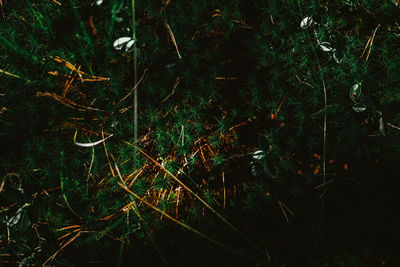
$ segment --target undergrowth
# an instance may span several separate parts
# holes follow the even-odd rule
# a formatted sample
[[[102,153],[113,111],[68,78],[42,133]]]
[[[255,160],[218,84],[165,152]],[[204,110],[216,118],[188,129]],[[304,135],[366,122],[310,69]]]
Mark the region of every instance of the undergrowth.
[[[132,38],[131,1],[22,0],[17,1],[1,1],[3,18],[0,24],[0,161],[1,239],[0,262],[4,264],[69,266],[90,264],[129,266],[140,263],[149,266],[371,266],[400,263],[397,246],[400,236],[395,208],[397,165],[400,156],[399,138],[400,70],[400,4],[397,0],[300,1],[137,1],[135,9],[136,42],[133,48],[127,43],[116,43],[122,37]],[[135,91],[138,97],[138,125],[134,123]],[[135,55],[137,62],[137,80],[134,73]],[[326,118],[326,141],[323,133]]]

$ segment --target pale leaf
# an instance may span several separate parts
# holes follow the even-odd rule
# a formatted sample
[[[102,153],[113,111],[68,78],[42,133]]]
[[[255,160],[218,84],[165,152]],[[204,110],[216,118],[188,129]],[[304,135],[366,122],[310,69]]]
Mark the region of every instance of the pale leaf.
[[[302,29],[306,29],[313,25],[314,22],[312,18],[310,17],[306,17],[301,21],[300,26]]]

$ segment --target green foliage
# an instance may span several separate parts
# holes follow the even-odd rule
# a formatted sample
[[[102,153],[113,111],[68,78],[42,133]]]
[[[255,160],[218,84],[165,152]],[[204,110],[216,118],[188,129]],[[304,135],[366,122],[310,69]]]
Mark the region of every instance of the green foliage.
[[[61,266],[98,262],[102,265],[131,265],[135,263],[158,266],[166,262],[173,266],[189,265],[214,266],[250,266],[267,263],[272,266],[290,265],[313,266],[376,266],[384,261],[395,266],[400,260],[392,244],[398,243],[399,232],[392,216],[395,192],[394,177],[398,177],[400,105],[400,6],[396,0],[308,1],[304,0],[272,1],[136,1],[136,50],[114,49],[114,43],[118,38],[132,36],[131,1],[65,1],[26,0],[1,2],[4,17],[0,27],[0,181],[1,224],[2,264],[41,265],[45,263]],[[138,94],[138,129],[134,123],[134,89]],[[93,148],[73,144],[95,142],[114,134]],[[134,68],[135,54],[138,64],[138,85],[135,90]],[[361,90],[355,98],[348,93],[358,83]],[[314,22],[304,28],[299,24],[308,16]],[[186,224],[183,229],[160,211]],[[137,129],[139,151],[132,147]],[[203,235],[194,235],[184,229],[198,229]],[[255,258],[257,262],[250,262],[239,253]],[[327,138],[324,142],[324,120],[327,124]],[[227,221],[247,237],[234,231]],[[256,249],[246,238],[256,243]],[[181,244],[199,244],[194,247]]]

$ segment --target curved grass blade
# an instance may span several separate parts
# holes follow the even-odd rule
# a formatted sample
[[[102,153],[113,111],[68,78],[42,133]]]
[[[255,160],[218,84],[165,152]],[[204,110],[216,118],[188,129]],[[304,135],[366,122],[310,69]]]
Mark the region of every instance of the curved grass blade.
[[[113,136],[113,134],[110,135],[100,140],[95,142],[83,143],[76,142],[77,130],[74,135],[74,141],[75,145],[77,145],[83,147],[93,147],[99,144],[100,144],[109,138]]]

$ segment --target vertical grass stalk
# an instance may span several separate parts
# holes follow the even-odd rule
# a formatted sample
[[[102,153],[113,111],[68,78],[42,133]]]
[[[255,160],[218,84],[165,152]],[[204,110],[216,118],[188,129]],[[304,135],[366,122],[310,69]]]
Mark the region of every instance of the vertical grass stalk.
[[[137,147],[138,127],[138,109],[137,111],[138,104],[138,98],[137,93],[138,89],[137,87],[134,91],[134,146],[135,144],[134,153],[134,168],[137,169],[137,152],[136,145]],[[136,1],[132,0],[132,37],[134,41],[134,85],[138,84],[137,83],[137,44],[136,33],[135,12],[135,2]]]

